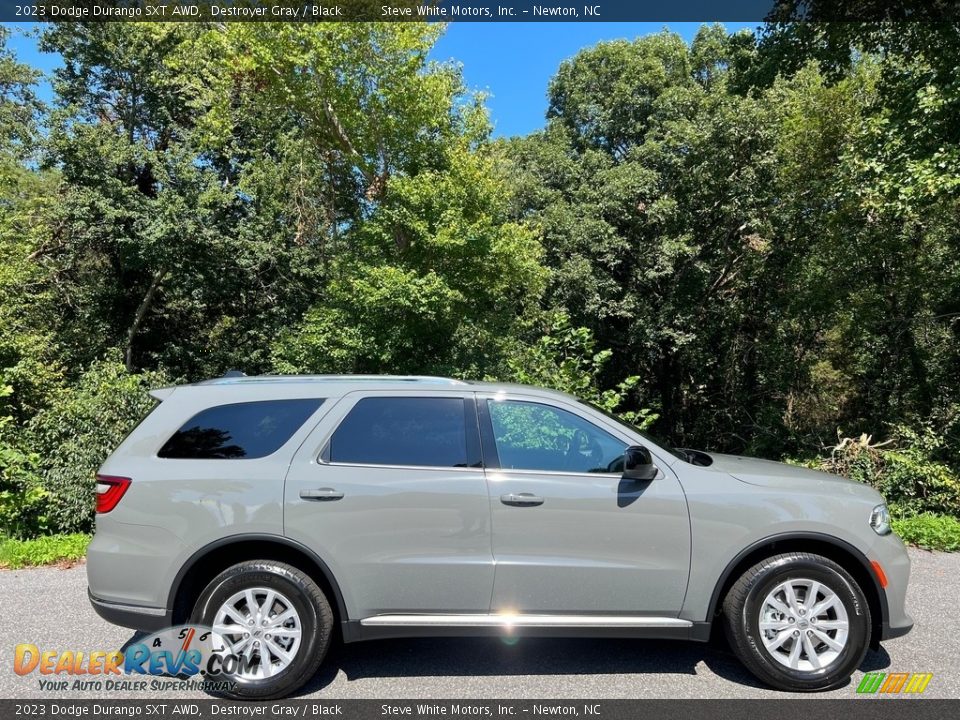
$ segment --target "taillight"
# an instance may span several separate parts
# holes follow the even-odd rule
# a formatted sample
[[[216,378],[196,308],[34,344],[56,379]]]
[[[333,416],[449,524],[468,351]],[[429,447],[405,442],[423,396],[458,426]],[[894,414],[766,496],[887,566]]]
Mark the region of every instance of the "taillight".
[[[130,478],[125,477],[98,475],[96,476],[97,484],[96,507],[96,513],[106,513],[111,511],[119,502],[127,490],[131,482]]]

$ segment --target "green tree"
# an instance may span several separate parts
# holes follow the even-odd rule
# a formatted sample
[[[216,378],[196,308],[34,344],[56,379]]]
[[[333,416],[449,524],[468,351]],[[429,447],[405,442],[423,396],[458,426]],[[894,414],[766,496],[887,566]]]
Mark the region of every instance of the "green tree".
[[[54,230],[41,256],[58,267],[58,290],[62,300],[59,333],[73,364],[85,364],[111,348],[121,348],[128,370],[163,361],[196,371],[195,347],[227,298],[231,284],[213,282],[218,275],[230,276],[236,253],[227,229],[237,201],[199,149],[192,132],[206,97],[203,76],[215,72],[210,51],[196,41],[203,29],[188,24],[58,24],[43,31],[42,48],[62,54],[63,67],[54,73],[57,108],[51,115],[47,163],[61,174],[57,212],[50,222]],[[198,322],[198,307],[207,310],[207,322]],[[180,333],[181,340],[173,348],[166,341]]]
[[[549,122],[545,132],[512,143],[518,217],[534,214],[541,227],[549,264],[554,268],[548,302],[569,313],[574,323],[592,329],[600,346],[612,348],[617,373],[640,376],[639,405],[660,407],[663,428],[689,439],[714,434],[713,441],[736,432],[728,413],[748,412],[759,363],[755,345],[763,319],[752,314],[764,291],[755,280],[763,276],[770,251],[773,132],[769,108],[758,101],[729,94],[718,52],[716,30],[708,28],[697,38],[695,53],[675,34],[663,33],[631,42],[602,43],[565,63],[551,84]],[[601,383],[608,388],[618,381],[608,372]]]
[[[234,25],[223,37],[237,72],[259,90],[253,115],[282,127],[296,161],[284,162],[289,186],[297,188],[296,222],[298,234],[322,251],[323,264],[312,304],[300,323],[281,334],[273,349],[275,367],[283,371],[426,372],[477,374],[502,364],[508,346],[536,304],[543,279],[537,243],[522,225],[508,220],[494,162],[487,148],[488,123],[481,100],[465,94],[458,68],[426,61],[440,27],[422,23],[311,24],[307,25]],[[232,114],[228,106],[210,118],[213,127]]]
[[[960,368],[960,275],[957,262],[958,196],[960,189],[960,85],[955,78],[960,32],[954,23],[863,24],[799,24],[771,25],[760,36],[754,85],[764,87],[776,73],[785,79],[820,75],[818,94],[846,94],[847,122],[835,123],[830,143],[838,150],[821,158],[813,156],[791,165],[796,171],[794,186],[807,192],[803,203],[818,210],[817,242],[809,256],[803,296],[829,298],[818,305],[833,314],[823,318],[817,375],[824,381],[821,396],[834,391],[842,400],[838,419],[852,429],[874,432],[885,422],[921,423],[931,418],[958,441],[959,389],[956,379]],[[816,125],[813,112],[797,112],[809,128]],[[821,123],[824,138],[831,131]]]
[[[40,142],[39,121],[45,109],[35,96],[34,86],[40,75],[37,71],[17,61],[6,47],[9,30],[0,27],[0,386],[10,386],[11,392],[0,398],[1,415],[9,414],[12,420],[3,439],[8,443],[17,424],[42,406],[44,393],[59,382],[61,369],[54,339],[54,325],[51,319],[54,302],[49,284],[50,270],[37,260],[36,253],[46,237],[46,218],[55,203],[51,197],[56,181],[55,174],[38,172],[34,166]]]
[[[957,59],[956,28],[913,25],[903,30],[830,25],[823,32],[804,26],[773,26],[756,41],[746,34],[728,35],[716,26],[703,28],[689,48],[669,32],[629,42],[601,43],[564,63],[551,85],[547,130],[507,144],[515,216],[536,220],[552,275],[545,301],[594,333],[600,346],[612,348],[615,373],[640,376],[633,401],[661,409],[659,424],[683,443],[773,454],[826,444],[839,428],[878,431],[888,423],[936,417],[945,426],[957,428],[957,343],[956,80],[947,70]],[[600,384],[611,388],[618,379],[607,369]],[[797,41],[813,33],[822,43]]]

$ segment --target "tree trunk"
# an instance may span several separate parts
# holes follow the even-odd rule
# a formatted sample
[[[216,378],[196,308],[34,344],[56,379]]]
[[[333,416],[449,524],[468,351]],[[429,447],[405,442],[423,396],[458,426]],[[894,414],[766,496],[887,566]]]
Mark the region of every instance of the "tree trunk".
[[[132,355],[134,338],[139,329],[157,291],[167,273],[166,269],[160,269],[155,274],[152,279],[151,283],[136,312],[132,323],[128,331],[125,348],[125,367],[128,372],[133,372],[134,369]]]

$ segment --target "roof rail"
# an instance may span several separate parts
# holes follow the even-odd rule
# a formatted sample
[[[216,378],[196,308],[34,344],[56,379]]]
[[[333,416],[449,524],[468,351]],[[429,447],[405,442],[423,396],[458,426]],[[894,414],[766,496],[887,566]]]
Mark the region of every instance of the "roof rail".
[[[271,375],[247,376],[239,371],[231,371],[222,376],[201,381],[193,384],[200,385],[281,383],[322,383],[326,382],[349,383],[379,382],[412,383],[451,385],[464,385],[469,383],[464,381],[450,378],[427,376],[405,375]]]

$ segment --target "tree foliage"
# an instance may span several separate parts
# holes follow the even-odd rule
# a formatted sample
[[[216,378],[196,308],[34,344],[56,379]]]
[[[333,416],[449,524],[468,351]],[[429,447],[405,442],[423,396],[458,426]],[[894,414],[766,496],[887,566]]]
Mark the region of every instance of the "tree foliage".
[[[170,383],[165,373],[155,371],[133,374],[127,372],[117,352],[114,357],[96,362],[84,371],[75,383],[52,396],[48,405],[32,419],[26,427],[22,441],[29,447],[57,450],[37,455],[35,461],[43,477],[46,510],[44,518],[44,529],[57,533],[89,532],[93,525],[95,472],[106,457],[156,404],[147,391]]]
[[[837,429],[881,428],[885,422],[931,418],[955,424],[957,405],[957,181],[954,99],[956,80],[937,70],[958,58],[953,34],[915,27],[895,44],[878,41],[876,27],[843,27],[848,63],[830,66],[831,53],[810,51],[798,58],[793,35],[771,31],[752,47],[714,27],[704,27],[689,48],[672,34],[601,44],[564,63],[551,86],[548,128],[504,146],[513,166],[514,214],[538,219],[552,274],[546,302],[594,332],[599,343],[614,350],[613,366],[641,376],[639,403],[659,408],[661,428],[689,445],[775,453],[825,444]]]
[[[899,496],[910,511],[952,506],[960,457],[960,32],[954,24],[781,23],[733,34],[705,25],[690,44],[670,32],[589,47],[563,63],[549,85],[546,127],[526,137],[492,141],[483,97],[467,91],[458,65],[427,59],[443,27],[426,23],[58,23],[41,28],[41,47],[62,57],[49,107],[36,100],[38,74],[6,50],[7,29],[0,29],[0,394],[0,519],[6,533],[85,529],[95,466],[150,402],[145,390],[168,379],[197,380],[234,368],[255,372],[429,373],[516,380],[553,386],[617,411],[689,447],[809,458],[847,435],[894,439],[897,455],[883,455],[883,470],[861,475]]]

